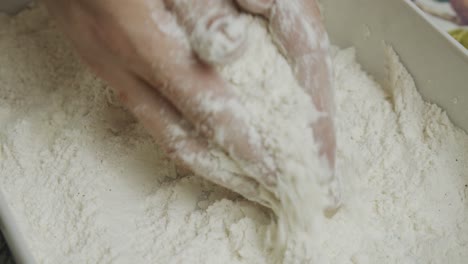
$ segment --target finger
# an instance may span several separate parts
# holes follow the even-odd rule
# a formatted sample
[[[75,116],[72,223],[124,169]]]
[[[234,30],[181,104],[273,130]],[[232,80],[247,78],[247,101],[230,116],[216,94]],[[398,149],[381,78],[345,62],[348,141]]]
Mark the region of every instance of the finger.
[[[260,181],[267,186],[273,187],[275,184],[274,166],[268,167],[266,163],[267,153],[263,148],[260,138],[256,131],[248,125],[249,115],[243,106],[232,93],[228,89],[226,84],[214,73],[209,69],[200,67],[184,71],[179,67],[179,73],[184,73],[181,76],[175,75],[168,76],[169,82],[175,87],[163,89],[168,97],[173,98],[173,102],[177,105],[180,110],[195,126],[199,131],[222,147],[228,154],[242,165],[248,174],[255,178],[260,176]]]
[[[332,84],[331,63],[329,56],[329,43],[327,35],[322,25],[318,7],[314,1],[294,0],[276,0],[274,5],[269,13],[269,19],[272,31],[280,49],[290,61],[292,65],[298,81],[310,96],[318,111],[323,113],[322,117],[317,120],[313,127],[317,142],[321,143],[320,154],[326,156],[332,168],[335,166],[335,136],[333,120],[334,110],[334,100]]]
[[[329,41],[322,24],[318,7],[314,1],[298,0],[275,0],[273,4],[268,3],[262,8],[259,0],[237,0],[242,7],[250,12],[262,14],[269,19],[271,31],[278,47],[289,61],[292,66],[298,81],[310,96],[317,110],[323,114],[311,126],[316,140],[320,145],[319,155],[325,157],[332,169],[332,173],[319,180],[321,184],[326,190],[328,201],[327,214],[331,214],[339,207],[340,199],[339,185],[334,171],[335,165],[336,139],[333,119],[334,113],[334,93],[333,95],[331,61],[329,57]]]
[[[270,23],[277,40],[287,58],[291,60],[298,81],[310,96],[317,110],[324,114],[312,126],[315,139],[320,145],[320,155],[326,157],[333,172],[325,178],[320,180],[323,187],[327,189],[328,206],[326,210],[328,214],[332,214],[340,206],[340,194],[335,171],[336,139],[334,121],[334,91],[332,85],[332,67],[329,55],[329,40],[321,20],[319,9],[315,1],[295,0],[291,1],[278,0],[270,13]]]
[[[120,67],[118,61],[112,60],[112,54],[100,52],[99,57],[95,46],[90,53],[82,53],[85,61],[97,74],[109,83],[124,105],[135,114],[158,142],[177,163],[191,170],[196,174],[240,194],[246,198],[271,208],[271,201],[274,201],[273,195],[266,190],[256,181],[240,174],[235,165],[231,164],[221,166],[218,160],[222,158],[226,161],[230,161],[228,157],[223,157],[224,153],[218,150],[218,157],[208,150],[208,143],[196,135],[187,122],[184,122],[177,110],[161,97],[154,88],[148,86],[144,81]]]
[[[133,19],[142,19],[129,25],[125,31],[131,34],[128,41],[139,40],[125,46],[133,46],[136,53],[132,58],[139,58],[139,62],[129,63],[129,67],[135,66],[133,72],[138,72],[153,87],[157,87],[160,92],[181,114],[188,121],[200,132],[219,146],[232,158],[243,167],[244,174],[252,177],[268,188],[272,190],[276,183],[276,169],[274,163],[262,146],[261,138],[256,131],[248,125],[249,114],[214,68],[201,63],[195,59],[193,54],[180,37],[165,29],[176,25],[170,25],[170,13],[156,9],[152,13],[159,18],[153,21],[151,17],[145,17],[144,12],[139,16],[133,16]],[[155,27],[132,27],[132,25],[147,25],[151,22],[155,23]],[[167,22],[162,26],[161,21]]]
[[[231,0],[200,0],[196,1],[190,0],[165,0],[168,8],[175,13],[179,22],[185,29],[188,34],[192,48],[201,60],[213,65],[221,65],[229,62],[239,57],[242,53],[245,47],[245,30],[246,24],[239,16],[238,12],[233,4]]]
[[[275,176],[274,172],[275,168],[273,163],[267,164],[268,152],[264,150],[260,137],[255,129],[249,126],[249,114],[241,103],[240,103],[224,81],[211,69],[203,68],[200,64],[198,67],[190,69],[178,68],[178,73],[183,75],[172,74],[168,75],[168,83],[174,86],[163,89],[165,93],[180,110],[195,126],[199,131],[223,148],[228,154],[242,165],[248,174],[254,177],[261,177],[259,180],[267,186],[273,187],[275,184]]]
[[[220,150],[209,150],[208,143],[196,134],[191,127],[174,108],[151,87],[143,81],[135,77],[128,83],[132,90],[120,91],[120,97],[124,98],[125,104],[135,115],[164,149],[166,150],[167,154],[179,164],[192,170],[195,174],[240,194],[246,198],[259,203],[265,206],[271,207],[271,200],[263,198],[273,196],[256,181],[250,178],[243,176],[237,166]]]
[[[194,173],[210,181],[233,191],[241,195],[247,199],[258,203],[266,207],[271,208],[276,204],[274,195],[255,180],[249,177],[243,176],[237,166],[234,162],[226,162],[231,160],[221,150],[215,151],[208,151],[207,146],[193,138],[189,138],[176,140],[177,142],[172,148],[170,156],[179,164],[191,169]],[[172,131],[179,130],[179,127],[171,126],[170,128]]]
[[[316,137],[317,142],[321,143],[320,154],[326,156],[332,169],[335,165],[335,152],[336,144],[333,120],[334,110],[334,103],[333,90],[331,86],[332,77],[331,63],[328,52],[329,44],[327,35],[322,25],[318,7],[314,1],[296,0],[237,0],[238,4],[246,10],[250,12],[265,15],[269,20],[272,33],[279,49],[292,64],[297,80],[310,96],[318,111],[323,113],[322,117],[317,120],[313,126],[314,134]]]
[[[240,6],[247,11],[253,14],[266,15],[270,12],[269,11],[273,5],[275,0],[236,0],[239,6]]]

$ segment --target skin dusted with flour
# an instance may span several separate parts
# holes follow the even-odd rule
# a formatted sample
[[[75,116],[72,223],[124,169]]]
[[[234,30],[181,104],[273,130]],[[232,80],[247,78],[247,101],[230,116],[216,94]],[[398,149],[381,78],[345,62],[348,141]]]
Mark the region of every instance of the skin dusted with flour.
[[[214,66],[233,61],[242,54],[246,47],[245,30],[239,11],[232,0],[217,1],[211,0],[190,1],[182,0],[138,0],[129,5],[123,0],[116,1],[104,0],[94,1],[86,0],[74,1],[44,0],[50,12],[57,20],[60,27],[68,35],[78,52],[99,76],[108,82],[126,106],[142,123],[173,159],[197,174],[241,194],[249,199],[261,202],[256,192],[251,189],[261,189],[269,193],[281,176],[273,165],[264,146],[256,144],[260,135],[248,125],[250,114],[231,90],[228,83],[219,74]],[[328,42],[315,1],[258,1],[251,0],[238,2],[243,11],[261,15],[268,20],[268,27],[275,36],[276,43],[293,68],[294,75],[322,114],[310,127],[320,147],[320,154],[333,172],[335,164],[335,134],[333,122],[333,92],[330,80],[331,73],[328,55]],[[221,178],[208,172],[213,170],[208,163],[190,163],[181,157],[189,152],[195,155],[208,155],[210,144],[217,144],[235,163],[244,165],[248,174],[225,175]],[[332,174],[329,181],[335,180]]]

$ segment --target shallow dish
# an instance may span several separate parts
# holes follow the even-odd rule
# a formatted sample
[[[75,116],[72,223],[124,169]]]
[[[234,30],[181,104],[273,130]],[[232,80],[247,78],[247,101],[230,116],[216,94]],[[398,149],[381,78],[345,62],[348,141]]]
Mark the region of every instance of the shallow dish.
[[[446,110],[452,120],[459,126],[468,131],[468,52],[445,32],[440,31],[422,17],[422,12],[409,0],[323,0],[326,23],[332,42],[342,47],[355,46],[360,61],[365,69],[379,81],[385,84],[385,73],[383,49],[383,42],[392,45],[401,58],[403,62],[415,79],[418,88],[422,95],[428,100],[436,103]],[[14,219],[11,209],[0,190],[0,228],[3,232],[18,263],[35,263],[29,251],[18,224]],[[0,173],[9,173],[4,171]]]

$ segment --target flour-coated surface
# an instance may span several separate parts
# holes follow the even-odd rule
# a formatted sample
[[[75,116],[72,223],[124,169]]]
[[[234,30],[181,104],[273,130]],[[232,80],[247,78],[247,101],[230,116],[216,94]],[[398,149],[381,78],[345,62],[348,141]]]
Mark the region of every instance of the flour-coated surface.
[[[230,192],[194,176],[182,175],[127,112],[115,103],[102,84],[83,66],[41,9],[33,9],[13,19],[0,16],[0,158],[0,190],[5,194],[34,255],[40,263],[272,263],[271,241],[266,241],[276,228],[269,211]],[[338,171],[343,189],[343,205],[334,218],[322,221],[320,232],[309,237],[318,247],[310,250],[326,263],[464,263],[468,256],[466,248],[468,241],[468,136],[452,125],[444,113],[436,106],[423,102],[409,76],[392,52],[388,51],[390,79],[386,92],[359,68],[352,49],[334,52],[338,139]]]

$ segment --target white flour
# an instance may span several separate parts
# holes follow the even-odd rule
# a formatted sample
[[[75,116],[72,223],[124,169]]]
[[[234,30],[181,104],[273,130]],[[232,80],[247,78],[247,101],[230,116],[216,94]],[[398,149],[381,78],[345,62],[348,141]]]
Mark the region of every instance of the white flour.
[[[135,121],[105,93],[104,86],[78,62],[76,57],[40,9],[25,12],[15,19],[0,18],[0,188],[8,199],[33,253],[40,263],[273,263],[270,236],[275,228],[268,211],[228,191],[194,176],[182,176]],[[464,263],[468,256],[468,201],[468,136],[452,125],[446,116],[438,107],[422,102],[409,76],[393,54],[389,54],[391,79],[388,95],[363,72],[355,61],[353,49],[336,52],[334,59],[337,93],[338,165],[343,187],[343,206],[333,219],[323,221],[320,232],[310,238],[317,246],[313,251],[327,263]],[[258,61],[271,62],[268,67],[251,72],[253,80],[276,73],[273,69],[282,63],[280,58],[267,56],[272,50],[266,46],[264,51],[256,54]],[[232,82],[244,80],[231,73]],[[251,69],[252,65],[240,62],[238,66]],[[258,28],[250,27],[251,32],[258,32]],[[283,104],[279,95],[278,108]],[[260,96],[252,89],[252,96]]]

